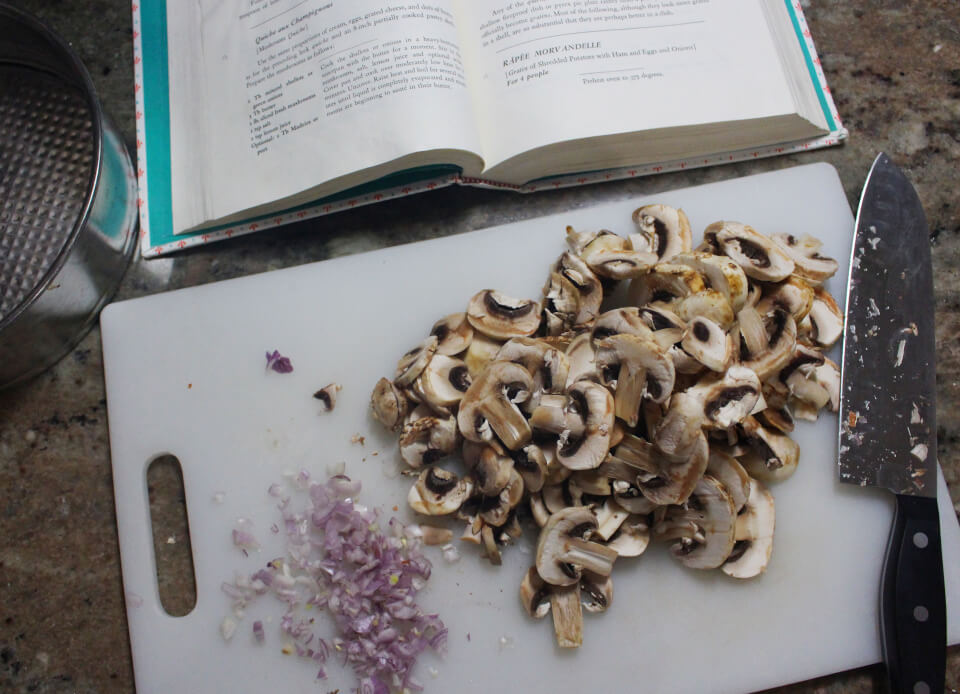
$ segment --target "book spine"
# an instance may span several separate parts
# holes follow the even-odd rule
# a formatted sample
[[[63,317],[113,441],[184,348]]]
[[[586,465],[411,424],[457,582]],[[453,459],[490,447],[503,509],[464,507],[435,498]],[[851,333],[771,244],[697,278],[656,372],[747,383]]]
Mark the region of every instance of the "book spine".
[[[148,193],[146,182],[147,159],[145,122],[142,30],[140,4],[138,0],[133,0],[132,5],[132,27],[134,74],[135,112],[136,154],[136,174],[138,190],[137,202],[140,227],[140,238],[141,254],[145,255],[150,247]]]

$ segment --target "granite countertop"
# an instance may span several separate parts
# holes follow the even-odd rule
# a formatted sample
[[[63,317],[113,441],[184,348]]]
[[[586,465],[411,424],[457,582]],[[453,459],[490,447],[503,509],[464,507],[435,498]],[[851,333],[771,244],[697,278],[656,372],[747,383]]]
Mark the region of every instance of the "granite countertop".
[[[427,198],[398,200],[149,261],[135,260],[116,297],[125,299],[549,214],[617,199],[814,162],[826,161],[837,168],[852,209],[856,209],[862,182],[878,150],[887,151],[915,183],[929,218],[935,278],[937,326],[938,453],[956,510],[960,509],[960,201],[957,196],[960,154],[960,5],[954,0],[802,0],[835,101],[851,137],[843,146],[795,155],[526,196],[464,188],[436,191]],[[72,352],[44,375],[0,394],[0,690],[12,692],[130,692],[134,687],[125,615],[113,499],[100,336],[96,328]],[[130,0],[14,0],[14,4],[43,18],[71,43],[90,70],[105,107],[132,148],[135,139]],[[783,693],[834,692],[848,694],[882,691],[883,670],[874,666],[777,689]],[[948,654],[947,691],[960,689],[960,647]]]

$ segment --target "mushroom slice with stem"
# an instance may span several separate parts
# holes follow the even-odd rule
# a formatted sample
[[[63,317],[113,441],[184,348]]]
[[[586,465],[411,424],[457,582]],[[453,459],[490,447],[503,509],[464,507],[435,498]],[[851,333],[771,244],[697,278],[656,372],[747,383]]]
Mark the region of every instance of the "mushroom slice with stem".
[[[437,354],[449,356],[455,356],[465,351],[469,346],[473,338],[473,329],[464,312],[460,312],[449,315],[435,323],[429,334],[438,338]]]
[[[538,302],[526,299],[516,299],[495,290],[487,289],[479,292],[472,297],[468,305],[467,314],[468,319],[473,328],[493,338],[507,339],[532,335],[539,328],[541,319],[541,310]]]
[[[653,439],[657,447],[670,461],[683,462],[689,458],[698,440],[705,417],[702,397],[681,390],[672,395],[668,409],[656,428]]]
[[[690,251],[692,247],[692,236],[690,223],[683,210],[660,204],[653,204],[640,207],[633,212],[632,219],[636,226],[636,233],[629,238],[634,249],[653,252],[660,262],[672,259],[677,254]]]
[[[690,252],[675,256],[671,261],[676,264],[686,265],[701,273],[709,287],[722,293],[734,312],[739,311],[745,304],[748,296],[749,286],[748,280],[742,268],[732,259],[726,256],[702,252]]]
[[[381,378],[377,381],[371,396],[371,408],[374,418],[390,430],[395,431],[401,427],[411,405],[404,393],[387,378]]]
[[[584,569],[603,576],[610,575],[617,555],[615,551],[589,539],[597,529],[597,518],[588,507],[569,507],[552,514],[540,533],[536,554],[536,565],[539,575],[548,583],[558,586],[577,585]]]
[[[795,265],[794,274],[817,286],[835,274],[838,268],[837,260],[819,254],[822,243],[813,237],[806,234],[800,237],[789,234],[779,233],[772,235],[772,239],[793,261]]]
[[[597,344],[596,363],[603,383],[614,389],[615,414],[632,427],[637,426],[641,401],[645,398],[657,403],[663,403],[673,391],[675,376],[673,362],[654,340],[648,338],[629,334],[616,334],[602,340]]]
[[[599,279],[581,257],[569,252],[564,252],[560,257],[554,267],[554,271],[566,278],[575,288],[579,297],[579,309],[573,320],[572,327],[579,328],[591,325],[599,313],[603,297],[603,288]]]
[[[533,381],[528,371],[522,366],[508,362],[494,361],[477,377],[462,398],[457,416],[460,431],[466,439],[479,442],[492,440],[494,433],[509,450],[516,450],[527,444],[531,437],[530,427],[517,406],[529,397],[533,387]]]
[[[551,608],[550,593],[551,586],[545,582],[538,574],[535,566],[531,566],[525,574],[520,587],[520,600],[526,613],[532,618],[541,619],[549,613]]]
[[[548,335],[559,335],[574,329],[576,318],[580,311],[581,299],[575,285],[565,276],[557,272],[552,272],[542,291],[543,297],[543,314],[545,330]]]
[[[588,381],[579,381],[566,390],[569,401],[568,408],[580,417],[583,423],[583,432],[578,436],[567,436],[565,440],[561,437],[557,450],[557,460],[564,466],[572,470],[584,470],[598,467],[609,452],[609,443],[614,424],[614,401],[608,390],[599,384]]]
[[[690,321],[697,317],[704,317],[718,324],[725,329],[734,324],[735,314],[727,297],[718,290],[708,288],[692,294],[681,300],[677,307],[678,314],[685,320]]]
[[[582,643],[582,616],[580,583],[576,582],[571,585],[559,586],[553,585],[550,589],[550,600],[557,645],[561,648],[578,648]]]
[[[399,440],[399,448],[403,459],[410,467],[415,468],[431,464],[445,457],[454,451],[460,441],[455,418],[451,416],[439,416],[424,405],[420,405],[410,413],[403,426]]]
[[[592,613],[605,612],[612,603],[613,597],[613,585],[611,576],[598,575],[588,571],[584,571],[580,581],[580,597],[583,608]]]
[[[629,512],[622,508],[612,498],[608,498],[600,508],[595,508],[594,512],[597,518],[598,526],[596,534],[601,540],[608,541],[614,535],[622,524],[630,516]]]
[[[458,404],[472,383],[468,368],[465,362],[459,359],[438,353],[434,355],[417,380],[416,384],[424,402],[435,410],[446,411]]]
[[[602,230],[589,240],[568,226],[568,241],[576,250],[577,254],[596,275],[615,280],[630,279],[646,273],[657,261],[657,255],[651,252],[633,250],[628,240],[606,230]],[[576,237],[576,241],[570,242],[571,237]]]
[[[778,481],[788,478],[795,472],[799,459],[799,445],[788,436],[765,428],[753,417],[747,417],[742,424],[743,433],[750,450],[740,457],[739,461],[753,478],[767,482]]]
[[[816,368],[824,364],[825,358],[819,350],[807,346],[801,343],[797,343],[792,360],[779,372],[778,381],[786,387],[793,402],[798,400],[810,405],[818,411],[829,403],[831,398],[831,393],[816,380]]]
[[[726,369],[732,357],[733,351],[733,346],[731,338],[718,324],[706,317],[696,316],[688,324],[681,343],[684,350],[691,356],[710,370],[720,372]]]
[[[523,480],[515,470],[511,470],[509,481],[496,496],[482,498],[479,509],[479,517],[490,526],[499,527],[505,524],[513,511],[523,498],[524,490]]]
[[[555,434],[564,440],[581,437],[585,429],[585,422],[580,412],[567,395],[549,394],[541,397],[539,404],[532,412],[529,423],[533,430],[539,432],[547,432]]]
[[[730,555],[721,567],[722,572],[733,577],[744,579],[755,577],[765,571],[771,555],[775,525],[775,510],[773,496],[759,480],[751,480],[749,497],[736,518],[735,525],[735,543]]]
[[[818,286],[815,290],[814,299],[809,313],[809,317],[812,324],[812,338],[819,345],[823,347],[830,347],[843,335],[843,313],[830,293]]]
[[[828,404],[830,411],[837,412],[839,407],[840,395],[840,370],[838,365],[826,357],[823,364],[813,369],[813,380],[826,390],[829,396]]]
[[[619,334],[628,334],[652,338],[653,332],[641,318],[637,307],[622,307],[607,311],[599,315],[593,326],[590,335],[595,344],[604,339]]]
[[[667,509],[662,519],[653,527],[654,538],[673,542],[670,553],[688,568],[709,569],[720,567],[734,548],[736,512],[732,498],[719,481],[709,475],[704,475],[698,482],[688,503],[683,506],[672,506]]]
[[[791,315],[779,307],[775,307],[770,315],[762,316],[754,308],[746,307],[738,313],[740,343],[739,352],[741,364],[753,370],[761,381],[765,381],[788,363],[793,353],[796,342],[797,330],[796,323]]]
[[[704,240],[721,250],[726,255],[739,264],[747,276],[761,281],[778,282],[789,276],[794,270],[794,263],[790,256],[768,237],[758,232],[748,225],[737,222],[721,221],[710,224],[704,231]]]
[[[422,472],[408,494],[408,503],[415,512],[427,515],[446,515],[455,512],[472,493],[473,486],[468,478],[459,479],[456,474],[440,468],[430,467]]]
[[[403,356],[398,362],[394,378],[394,384],[399,387],[407,387],[413,384],[423,371],[437,350],[438,339],[434,336],[430,336]]]
[[[513,459],[504,452],[496,442],[484,446],[475,465],[470,468],[470,472],[476,483],[476,488],[479,493],[488,497],[498,495],[503,488],[509,483],[514,469]]]
[[[613,492],[613,498],[620,506],[632,514],[639,515],[645,515],[653,512],[658,505],[646,498],[638,486],[634,483],[627,482],[622,480],[614,480],[611,485]]]

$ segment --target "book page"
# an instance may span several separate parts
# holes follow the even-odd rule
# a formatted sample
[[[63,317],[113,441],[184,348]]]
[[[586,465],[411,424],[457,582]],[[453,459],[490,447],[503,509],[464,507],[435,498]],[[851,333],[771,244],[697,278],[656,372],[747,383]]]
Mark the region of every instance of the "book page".
[[[520,153],[557,142],[620,133],[750,119],[793,113],[795,106],[758,0],[463,0],[459,4],[464,49],[471,66],[485,160],[490,168]]]
[[[196,204],[174,200],[175,228],[180,230],[308,191],[330,180],[353,186],[405,166],[448,163],[479,168],[479,137],[475,129],[450,1],[411,2],[400,0],[386,4],[372,0],[200,0],[172,3],[167,4],[171,36],[199,13],[200,55],[184,52],[170,59],[200,73],[195,79],[203,88],[170,93],[203,94],[202,101],[171,103],[171,110],[189,114],[180,130],[182,157],[173,159],[173,179],[203,181],[197,188]],[[196,170],[197,152],[203,152],[204,171]],[[350,178],[353,173],[372,167],[370,175]]]

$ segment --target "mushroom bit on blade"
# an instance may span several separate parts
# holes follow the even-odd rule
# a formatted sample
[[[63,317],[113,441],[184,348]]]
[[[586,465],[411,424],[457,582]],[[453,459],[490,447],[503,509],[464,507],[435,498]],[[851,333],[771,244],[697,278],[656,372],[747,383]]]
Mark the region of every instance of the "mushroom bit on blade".
[[[682,210],[658,203],[637,208],[625,236],[606,230],[565,228],[567,248],[547,267],[540,298],[516,298],[508,291],[487,288],[466,299],[466,305],[433,323],[425,339],[399,359],[392,377],[378,380],[371,396],[372,416],[398,435],[400,456],[417,479],[407,497],[412,510],[425,516],[449,516],[464,523],[461,541],[474,544],[496,566],[509,545],[535,526],[538,537],[535,562],[520,584],[521,604],[533,619],[551,612],[558,646],[569,649],[581,645],[583,610],[599,614],[612,606],[614,564],[644,554],[651,540],[665,542],[678,562],[693,570],[717,569],[738,580],[765,572],[773,555],[774,497],[767,487],[791,476],[799,464],[800,448],[790,436],[798,421],[816,419],[821,411],[837,412],[840,369],[822,353],[843,335],[843,314],[823,283],[837,271],[837,262],[820,254],[823,245],[809,234],[763,234],[741,221],[718,221],[705,228],[701,245],[694,247],[690,221]]]

